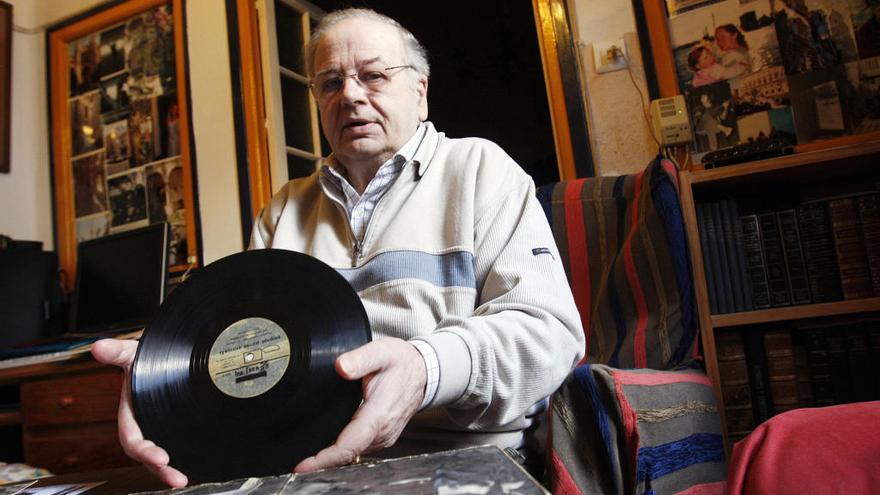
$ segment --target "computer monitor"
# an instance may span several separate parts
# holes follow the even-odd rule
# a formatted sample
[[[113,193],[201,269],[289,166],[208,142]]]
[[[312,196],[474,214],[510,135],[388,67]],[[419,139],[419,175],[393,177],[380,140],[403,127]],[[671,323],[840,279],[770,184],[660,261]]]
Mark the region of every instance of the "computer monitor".
[[[118,332],[142,328],[149,321],[164,299],[166,289],[169,234],[168,224],[164,222],[83,242],[78,247],[76,281],[71,310],[71,331],[78,334]]]

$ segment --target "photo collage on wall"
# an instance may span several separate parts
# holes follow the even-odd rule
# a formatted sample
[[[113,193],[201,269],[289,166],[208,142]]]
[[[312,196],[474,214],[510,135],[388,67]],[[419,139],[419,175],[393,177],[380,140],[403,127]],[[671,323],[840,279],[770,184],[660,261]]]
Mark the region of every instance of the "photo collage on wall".
[[[77,242],[154,223],[167,221],[171,224],[172,236],[169,263],[173,265],[185,263],[187,255],[183,170],[181,159],[179,117],[172,10],[170,4],[154,8],[100,32],[83,37],[69,44],[70,68],[69,104],[71,123],[71,157]]]
[[[695,136],[693,151],[698,155],[713,150],[770,138],[784,139],[792,144],[880,130],[880,0],[667,0],[670,36],[679,84],[687,103]]]

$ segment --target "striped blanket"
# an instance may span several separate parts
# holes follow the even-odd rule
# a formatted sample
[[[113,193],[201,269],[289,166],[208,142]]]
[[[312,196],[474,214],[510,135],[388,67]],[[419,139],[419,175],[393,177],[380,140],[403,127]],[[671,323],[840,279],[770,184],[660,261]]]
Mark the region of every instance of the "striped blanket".
[[[721,494],[725,477],[724,453],[719,419],[710,382],[701,368],[698,357],[698,326],[689,253],[679,200],[677,168],[669,161],[658,157],[640,174],[572,180],[539,188],[538,197],[549,218],[587,334],[586,358],[552,399],[548,478],[555,494],[605,493],[614,494]]]
[[[641,173],[623,176],[580,179],[543,186],[538,190],[538,197],[550,222],[587,334],[587,351],[585,360],[621,368],[668,369],[689,361],[696,350],[698,328],[692,276],[677,188],[677,170],[671,162],[658,157]]]

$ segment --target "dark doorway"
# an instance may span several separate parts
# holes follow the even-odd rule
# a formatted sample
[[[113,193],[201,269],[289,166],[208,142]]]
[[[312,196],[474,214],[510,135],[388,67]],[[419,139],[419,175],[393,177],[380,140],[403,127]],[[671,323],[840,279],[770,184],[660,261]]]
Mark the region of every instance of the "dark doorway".
[[[450,137],[483,137],[496,142],[522,166],[538,186],[560,180],[535,22],[531,2],[503,0],[439,1],[405,2],[398,0],[364,0],[360,1],[310,0],[326,12],[344,7],[367,7],[394,18],[411,31],[427,48],[432,72],[429,88],[429,120]]]

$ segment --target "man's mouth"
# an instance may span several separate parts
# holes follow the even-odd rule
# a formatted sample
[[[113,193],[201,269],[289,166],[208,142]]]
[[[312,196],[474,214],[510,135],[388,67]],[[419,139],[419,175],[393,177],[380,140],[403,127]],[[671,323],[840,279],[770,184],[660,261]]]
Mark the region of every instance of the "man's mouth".
[[[360,121],[353,121],[348,123],[344,125],[344,128],[357,128],[365,126],[370,124],[373,122],[367,121],[362,121],[358,120]]]

